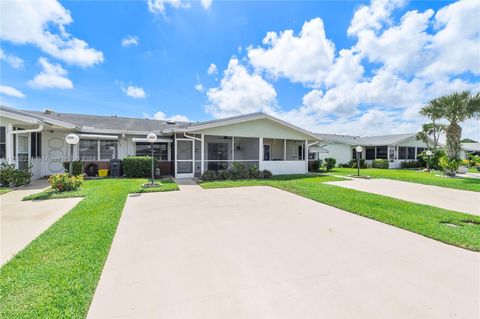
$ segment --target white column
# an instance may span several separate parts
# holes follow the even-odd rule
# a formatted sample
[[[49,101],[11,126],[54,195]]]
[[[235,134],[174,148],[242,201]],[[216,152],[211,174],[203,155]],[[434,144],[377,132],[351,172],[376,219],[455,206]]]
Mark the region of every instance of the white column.
[[[204,170],[204,134],[201,134],[201,173],[203,176]]]
[[[287,153],[286,148],[286,139],[284,139],[284,155],[283,160],[286,161],[286,151]]]
[[[174,134],[174,169],[173,176],[176,178],[177,159],[177,141],[175,133]]]
[[[5,153],[8,164],[13,162],[14,153],[13,144],[13,138],[15,138],[13,134],[12,133],[13,128],[12,124],[7,124],[6,129],[6,155]]]
[[[235,149],[234,151],[235,147],[234,142],[235,138],[236,137],[232,136],[231,149],[232,147],[231,154],[232,152],[231,158],[232,156],[232,162],[235,161],[235,157],[234,155]]]
[[[259,169],[261,164],[261,163],[263,160],[263,137],[259,137]]]
[[[305,146],[303,154],[305,163],[305,173],[308,173],[308,140],[305,140]]]

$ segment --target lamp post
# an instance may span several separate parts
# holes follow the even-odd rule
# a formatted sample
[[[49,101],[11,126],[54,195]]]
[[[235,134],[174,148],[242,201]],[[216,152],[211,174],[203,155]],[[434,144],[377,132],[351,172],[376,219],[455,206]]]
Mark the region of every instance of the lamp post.
[[[151,145],[151,184],[153,187],[154,183],[154,144],[157,140],[157,135],[154,133],[152,132],[147,135],[147,140]]]
[[[78,135],[71,133],[66,136],[66,141],[70,146],[70,150],[69,169],[69,175],[71,176],[73,172],[73,161],[74,155],[73,157],[74,145],[75,145],[79,143],[79,139]]]
[[[363,150],[362,146],[358,146],[355,148],[357,153],[356,152],[357,156],[357,176],[360,176],[360,154]]]
[[[428,150],[424,153],[426,154],[428,158],[427,163],[427,171],[430,172],[430,166],[431,156],[433,155],[432,151]]]

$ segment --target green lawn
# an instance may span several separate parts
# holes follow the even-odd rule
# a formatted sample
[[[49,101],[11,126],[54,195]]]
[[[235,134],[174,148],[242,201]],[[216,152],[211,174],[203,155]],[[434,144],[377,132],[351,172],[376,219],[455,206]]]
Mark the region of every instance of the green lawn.
[[[142,191],[141,185],[148,181],[144,179],[102,179],[85,181],[82,190],[66,194],[62,194],[46,191],[30,198],[58,198],[68,196],[82,196],[86,197],[69,212],[1,268],[0,281],[0,318],[85,318],[107,256],[128,194]],[[147,191],[167,191],[179,189],[176,184],[169,180],[164,182],[160,189],[150,189]]]
[[[205,182],[200,185],[204,188],[215,188],[262,185],[275,187],[329,205],[366,217],[407,230],[453,245],[475,251],[480,251],[480,216],[476,216],[447,210],[431,206],[413,203],[379,195],[363,192],[322,183],[330,180],[330,176],[315,176],[277,177],[271,180],[250,180]],[[459,226],[452,228],[452,224]]]
[[[417,183],[437,186],[456,189],[480,192],[480,179],[468,178],[451,178],[443,176],[440,172],[436,171],[426,172],[415,170],[389,169],[377,169],[371,168],[369,169],[361,169],[360,171],[361,175],[367,175],[376,178],[384,178]],[[336,168],[329,172],[334,175],[340,175],[344,176],[356,174],[357,170],[350,168]]]
[[[0,187],[0,195],[10,192],[12,189],[7,187]]]

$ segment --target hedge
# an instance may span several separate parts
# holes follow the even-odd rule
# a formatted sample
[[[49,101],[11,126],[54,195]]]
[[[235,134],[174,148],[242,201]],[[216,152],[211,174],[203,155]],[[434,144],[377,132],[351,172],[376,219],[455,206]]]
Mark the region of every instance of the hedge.
[[[149,177],[151,174],[151,156],[128,156],[122,160],[124,175],[129,178],[142,177]]]

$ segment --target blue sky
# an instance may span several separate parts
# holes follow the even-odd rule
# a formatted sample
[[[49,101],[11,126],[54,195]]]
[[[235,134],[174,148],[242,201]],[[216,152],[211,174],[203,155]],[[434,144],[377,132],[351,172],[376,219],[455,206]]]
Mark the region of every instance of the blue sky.
[[[471,11],[480,9],[473,1],[452,2],[444,1],[299,1],[211,1],[183,2],[179,0],[150,0],[109,2],[95,1],[44,2],[41,10],[30,10],[36,3],[2,2],[2,21],[1,104],[26,109],[41,110],[47,107],[60,112],[66,112],[128,116],[203,120],[255,111],[265,111],[313,130],[364,135],[413,131],[425,120],[417,115],[420,106],[431,98],[460,89],[478,90],[480,69],[478,59],[479,22],[472,19]],[[463,127],[466,134],[476,137],[478,122],[470,121]],[[12,12],[24,17],[23,34]],[[121,41],[129,37],[137,42],[124,47]],[[446,50],[453,45],[460,49],[455,56]],[[269,32],[276,32],[270,42],[264,40]],[[207,73],[211,64],[216,65],[216,72]],[[76,40],[85,41],[85,45],[74,44]],[[346,64],[340,59],[343,48]],[[457,63],[459,57],[467,63]]]

